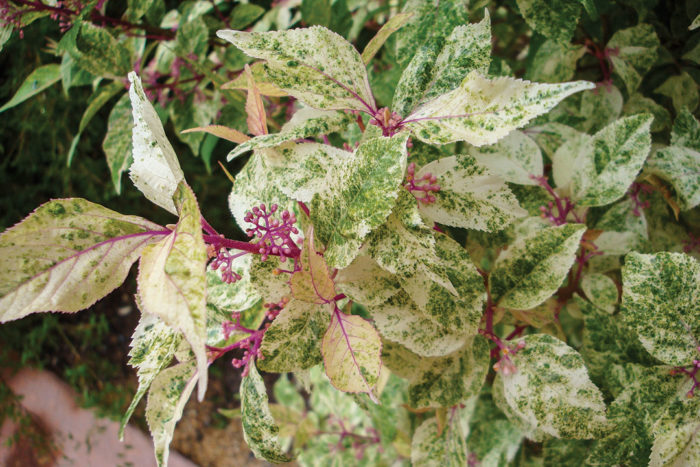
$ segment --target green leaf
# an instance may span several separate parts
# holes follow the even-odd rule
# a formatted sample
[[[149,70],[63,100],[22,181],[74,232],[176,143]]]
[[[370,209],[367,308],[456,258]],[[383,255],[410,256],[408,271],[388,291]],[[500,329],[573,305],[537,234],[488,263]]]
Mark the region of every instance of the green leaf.
[[[12,24],[7,23],[0,26],[0,52],[1,52],[3,48],[5,43],[9,40],[12,35],[13,30],[14,28]]]
[[[160,372],[169,366],[180,342],[180,337],[177,332],[168,326],[159,317],[148,314],[142,314],[138,325],[135,330],[131,340],[129,356],[130,356],[129,365],[137,369],[139,387],[121,421],[119,435],[120,441],[123,441],[125,427],[138,404]]]
[[[623,197],[640,170],[649,152],[651,144],[650,128],[653,116],[646,114],[621,118],[592,136],[583,137],[587,144],[580,144],[580,151],[576,156],[573,164],[577,169],[572,176],[571,187],[573,200],[580,206],[602,206],[613,202]]]
[[[539,176],[543,175],[543,164],[541,151],[533,139],[519,131],[513,131],[495,144],[478,148],[474,147],[469,148],[469,154],[475,158],[478,163],[488,168],[491,173],[500,177],[507,182],[525,185],[537,185],[530,175]]]
[[[133,72],[128,74],[131,84],[129,94],[132,104],[134,124],[133,133],[133,162],[130,167],[130,177],[136,187],[152,202],[174,214],[178,213],[173,198],[180,182],[185,179],[174,151],[166,137],[162,124],[155,110],[144,93],[140,78]]]
[[[248,55],[267,61],[265,68],[269,77],[274,84],[311,107],[327,110],[341,110],[346,109],[366,111],[373,111],[375,104],[369,85],[365,67],[359,54],[350,43],[337,34],[323,27],[317,26],[311,28],[262,33],[249,33],[231,30],[224,30],[216,32],[219,37],[232,43]]]
[[[205,136],[203,132],[187,133],[183,133],[183,130],[198,127],[205,127],[211,123],[219,109],[219,105],[215,97],[211,100],[204,102],[196,102],[194,93],[187,100],[183,101],[176,99],[173,101],[172,105],[168,106],[170,117],[173,123],[173,126],[180,140],[189,146],[190,149],[195,156],[199,156],[200,152],[199,148]]]
[[[130,166],[132,159],[132,136],[133,120],[129,96],[125,93],[109,114],[107,132],[102,144],[103,151],[105,152],[113,183],[117,194],[121,194],[121,174]]]
[[[646,216],[642,211],[637,216],[634,212],[634,206],[630,200],[623,200],[611,206],[601,217],[595,225],[595,229],[604,231],[594,240],[596,245],[605,255],[622,255],[634,250],[640,250],[646,247],[648,238]]]
[[[251,4],[239,4],[232,10],[230,26],[232,29],[241,30],[247,27],[265,13],[265,9],[259,5]]]
[[[243,378],[240,388],[241,404],[241,420],[243,428],[244,439],[257,458],[274,463],[284,463],[293,460],[284,453],[279,443],[278,437],[279,429],[272,416],[268,404],[268,398],[264,382],[254,364],[250,364],[248,375]]]
[[[183,362],[160,372],[151,385],[147,400],[146,417],[151,435],[154,441],[156,461],[159,467],[168,466],[169,446],[172,440],[175,426],[182,416],[183,410],[194,388],[196,382],[197,371],[194,362]]]
[[[660,42],[654,27],[648,24],[639,24],[633,27],[617,31],[608,42],[607,48],[612,51],[609,56],[613,72],[621,78],[625,85],[629,94],[633,94],[639,86],[644,76],[651,68],[657,59]]]
[[[0,282],[0,320],[4,322],[21,318],[31,313],[47,311],[75,312],[87,308],[120,285],[125,279],[131,266],[146,245],[166,235],[162,227],[136,216],[126,216],[79,198],[50,201],[41,206],[21,222],[4,232],[0,238],[0,261],[2,274]]]
[[[700,205],[700,152],[685,147],[671,146],[657,150],[648,160],[645,168],[646,172],[656,175],[670,183],[674,188],[680,208],[685,211]]]
[[[607,429],[607,421],[605,415],[605,406],[601,392],[589,379],[588,373],[580,354],[563,342],[549,335],[543,334],[532,334],[520,339],[518,345],[525,344],[511,359],[516,369],[513,373],[499,372],[494,382],[495,398],[498,406],[508,415],[510,420],[521,426],[530,439],[541,440],[547,435],[559,438],[588,439],[600,436]]]
[[[323,338],[321,351],[323,356],[325,371],[334,387],[344,392],[367,392],[374,398],[373,391],[378,379],[382,363],[380,358],[382,345],[380,337],[376,330],[368,321],[357,315],[347,315],[336,308],[331,319],[331,322]]]
[[[177,29],[174,44],[174,53],[181,57],[187,57],[191,54],[198,58],[206,54],[208,47],[208,29],[203,17],[198,15],[196,18],[189,18],[185,20],[186,16],[183,16]]]
[[[671,135],[671,144],[675,146],[681,146],[690,148],[700,152],[700,123],[687,109],[683,109],[678,115],[674,123]]]
[[[697,401],[697,396],[690,399],[684,398],[678,398],[670,405],[661,418],[656,421],[653,426],[654,441],[651,452],[649,465],[653,467],[669,466],[678,467],[696,465],[700,462],[700,408]]]
[[[390,138],[377,138],[366,141],[360,145],[349,160],[341,166],[340,170],[330,175],[328,182],[328,190],[314,195],[310,205],[311,217],[320,241],[326,245],[325,258],[330,267],[343,268],[349,265],[357,254],[364,239],[372,230],[384,223],[393,208],[399,187],[406,169],[406,145],[407,135],[403,134]]]
[[[555,40],[550,39],[542,43],[536,51],[531,63],[528,68],[525,77],[530,80],[539,82],[556,83],[570,80],[574,75],[576,68],[576,62],[585,54],[586,50],[585,46],[559,42]]]
[[[679,113],[685,106],[690,111],[694,111],[697,106],[700,95],[698,91],[698,86],[692,77],[687,72],[683,72],[679,75],[670,77],[660,86],[653,92],[669,97],[672,101],[674,109]]]
[[[417,180],[430,174],[437,178],[440,190],[435,193],[435,202],[429,203],[419,202],[419,211],[428,218],[440,224],[472,229],[490,231],[502,230],[518,218],[526,216],[526,211],[521,208],[503,180],[492,174],[473,157],[469,155],[460,155],[439,159],[424,166],[414,175]]]
[[[586,229],[582,224],[567,224],[560,226],[537,230],[526,236],[520,237],[504,251],[499,256],[490,275],[489,282],[491,292],[494,302],[503,307],[525,310],[532,308],[543,302],[559,288],[572,265],[581,239]]]
[[[330,27],[331,17],[331,0],[302,0],[300,10],[303,21],[310,26],[317,25],[326,27]]]
[[[361,55],[364,64],[368,64],[391,35],[405,25],[408,20],[414,15],[410,12],[396,14],[386,22],[365,47]]]
[[[115,39],[106,28],[102,28],[87,22],[79,22],[64,36],[59,45],[65,49],[78,64],[82,68],[94,75],[114,79],[122,79],[132,68],[130,54],[126,46]]]
[[[630,97],[625,103],[623,110],[624,115],[633,115],[643,113],[653,114],[654,120],[651,126],[651,132],[657,132],[662,131],[671,126],[671,116],[668,110],[651,99],[637,93]]]
[[[173,199],[177,207],[180,218],[173,232],[158,243],[150,245],[144,249],[141,259],[137,281],[142,312],[150,313],[159,317],[168,325],[181,332],[189,343],[196,358],[199,377],[199,399],[202,400],[206,389],[208,364],[205,345],[207,336],[206,279],[205,271],[207,259],[206,247],[203,240],[200,211],[193,193],[183,181],[178,187]]]
[[[227,160],[230,161],[248,151],[258,149],[275,147],[287,142],[331,133],[342,128],[352,120],[352,114],[338,111],[323,111],[306,107],[297,111],[288,122],[284,124],[279,133],[268,134],[255,137],[239,145],[227,155]]]
[[[468,433],[468,424],[463,415],[466,409],[457,408],[450,411],[448,426],[439,428],[437,417],[433,417],[426,420],[416,429],[411,442],[411,464],[429,467],[458,467],[467,465],[468,452],[466,440]]]
[[[0,113],[19,104],[41,92],[61,79],[60,69],[60,65],[56,64],[43,65],[34,70],[23,82],[19,89],[15,93],[10,100],[0,107]]]
[[[64,92],[67,93],[70,88],[76,86],[84,86],[93,83],[96,77],[90,73],[82,69],[73,59],[69,53],[64,53],[62,57],[61,66],[61,79]]]
[[[421,106],[404,121],[408,127],[419,140],[433,144],[445,144],[457,141],[465,141],[476,146],[494,143],[514,129],[524,126],[533,118],[548,111],[564,98],[576,92],[594,87],[592,83],[581,81],[559,84],[538,84],[506,77],[492,79],[486,78],[475,72],[471,72],[462,82],[459,87]]]
[[[618,300],[618,291],[615,282],[608,276],[599,273],[585,274],[581,281],[581,288],[589,300],[598,308],[612,314],[615,310]]]
[[[331,321],[330,311],[329,307],[305,302],[292,298],[285,306],[266,331],[261,346],[261,351],[263,358],[257,363],[264,371],[281,373],[307,369],[321,362],[321,341]]]
[[[663,362],[672,365],[690,365],[697,356],[697,343],[700,338],[700,264],[690,256],[680,253],[658,253],[650,256],[631,252],[625,258],[625,266],[622,270],[623,289],[622,302],[622,312],[630,326],[635,329],[641,342],[649,353]]]
[[[579,19],[581,11],[581,7],[580,2],[573,0],[516,0],[517,6],[525,20],[532,29],[548,38],[561,43],[568,42],[571,40]]]
[[[287,276],[280,274],[274,274],[274,269],[282,269],[286,266],[280,261],[279,257],[273,256],[268,257],[265,261],[261,261],[260,256],[257,255],[252,258],[249,271],[250,275],[251,283],[266,303],[278,303],[290,295],[289,280]]]

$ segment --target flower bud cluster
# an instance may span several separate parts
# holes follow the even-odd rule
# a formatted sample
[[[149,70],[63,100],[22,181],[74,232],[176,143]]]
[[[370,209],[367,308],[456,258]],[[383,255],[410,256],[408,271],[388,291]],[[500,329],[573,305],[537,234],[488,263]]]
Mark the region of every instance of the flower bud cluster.
[[[281,220],[276,218],[272,217],[278,210],[278,205],[272,204],[268,212],[265,203],[255,207],[245,215],[244,220],[254,226],[246,230],[247,236],[257,239],[256,245],[263,261],[265,261],[270,254],[280,256],[280,261],[285,262],[286,258],[295,256],[298,252],[298,247],[291,238],[291,234],[299,234],[298,230],[294,225],[297,221],[296,216],[292,213],[286,210],[281,213]]]
[[[436,198],[433,193],[437,193],[441,189],[441,185],[437,185],[437,178],[430,173],[424,174],[421,178],[417,179],[415,177],[416,164],[412,162],[407,166],[406,184],[404,185],[407,190],[412,193],[419,203],[428,204],[435,202]]]

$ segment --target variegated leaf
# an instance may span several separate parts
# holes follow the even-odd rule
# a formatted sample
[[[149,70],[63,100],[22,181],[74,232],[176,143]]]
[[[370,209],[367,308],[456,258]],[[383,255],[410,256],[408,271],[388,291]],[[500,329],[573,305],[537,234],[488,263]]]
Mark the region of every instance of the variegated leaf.
[[[613,280],[608,276],[599,273],[585,274],[581,281],[581,288],[589,300],[598,308],[612,314],[615,310],[618,300],[618,289]]]
[[[547,435],[559,438],[589,439],[600,436],[607,429],[607,423],[602,393],[590,380],[588,373],[580,354],[563,342],[547,334],[531,334],[520,340],[525,346],[510,357],[516,369],[513,373],[499,372],[494,383],[495,399],[500,408],[508,415],[510,419],[523,427],[527,436],[540,441]]]
[[[168,326],[157,316],[149,314],[142,314],[139,323],[132,335],[129,365],[137,369],[139,387],[121,421],[119,435],[120,441],[123,441],[125,427],[141,399],[146,393],[159,373],[169,366],[180,342],[180,335],[174,330]]]
[[[437,178],[440,188],[434,195],[436,199],[433,203],[419,203],[419,210],[428,218],[436,222],[447,225],[478,230],[493,231],[502,230],[518,218],[526,216],[527,212],[519,206],[518,202],[503,180],[478,163],[474,157],[467,155],[459,155],[440,159],[423,166],[414,177],[420,179],[427,174],[431,174]]]
[[[489,285],[494,302],[503,307],[526,310],[534,307],[544,301],[557,290],[565,278],[574,261],[580,240],[586,230],[585,226],[578,224],[567,224],[560,226],[538,230],[525,237],[520,237],[499,256],[489,277]]]
[[[611,206],[601,217],[595,225],[595,230],[602,230],[601,234],[595,239],[595,245],[606,255],[622,255],[634,250],[641,250],[645,248],[648,238],[646,217],[643,211],[637,210],[639,215],[635,215],[634,206],[630,200],[622,200]]]
[[[147,245],[162,238],[169,233],[164,228],[139,217],[122,215],[101,206],[79,198],[48,201],[21,222],[4,232],[0,237],[0,264],[2,268],[0,284],[0,321],[5,322],[21,318],[31,313],[49,311],[75,312],[88,307],[120,285],[126,277],[132,265]]]
[[[132,104],[132,110],[134,122],[133,137],[133,156],[134,160],[130,167],[130,176],[134,184],[149,200],[176,215],[177,211],[173,198],[180,182],[185,179],[174,151],[166,137],[161,121],[145,94],[140,78],[132,71],[129,77],[131,84],[129,94]]]
[[[152,383],[148,394],[146,410],[146,418],[154,443],[156,460],[159,467],[168,466],[169,446],[172,440],[175,426],[182,416],[183,410],[192,392],[197,381],[197,375],[196,364],[192,361],[178,364],[159,373]]]
[[[652,429],[654,436],[654,441],[651,452],[649,467],[682,467],[700,464],[700,406],[697,397],[689,398],[682,397],[675,400],[670,404],[660,419],[655,422]]]
[[[624,115],[634,115],[642,113],[652,114],[654,117],[651,127],[651,132],[659,132],[671,127],[671,116],[669,111],[664,107],[656,102],[652,99],[645,97],[640,93],[636,93],[627,99],[622,110]]]
[[[241,279],[229,284],[221,279],[221,270],[215,270],[208,266],[206,274],[207,302],[222,311],[231,312],[245,310],[254,305],[261,297],[251,283],[250,276],[250,268],[252,261],[252,255],[245,254],[234,259],[230,269],[241,276]],[[233,255],[241,252],[235,250],[231,250]]]
[[[578,22],[581,12],[581,4],[575,0],[516,0],[516,2],[521,14],[530,27],[534,30],[548,38],[561,43],[570,41]]]
[[[431,467],[461,467],[467,465],[468,451],[466,440],[468,433],[468,417],[466,421],[462,415],[465,409],[456,408],[452,410],[447,427],[440,428],[436,417],[426,419],[416,430],[411,441],[411,461],[413,465]]]
[[[661,361],[670,365],[690,365],[697,357],[697,348],[700,337],[700,263],[691,257],[681,253],[659,253],[652,255],[630,253],[625,258],[625,265],[622,271],[623,288],[622,303],[622,312],[630,326],[635,329],[639,338],[646,350]]]
[[[491,173],[500,177],[507,182],[525,185],[536,185],[537,183],[530,175],[541,176],[543,172],[542,152],[535,141],[520,131],[513,131],[498,142],[492,145],[479,147],[473,147],[469,149],[469,154],[475,158],[478,163],[488,168]]]
[[[413,16],[413,12],[403,12],[395,15],[382,25],[381,29],[377,33],[366,45],[361,55],[364,64],[368,64],[391,35],[405,25],[408,20]]]
[[[653,92],[669,97],[672,101],[673,107],[679,114],[685,106],[691,112],[697,108],[700,95],[697,84],[691,75],[683,71],[680,75],[671,76]]]
[[[241,417],[244,439],[257,458],[274,463],[282,463],[289,462],[293,459],[285,454],[280,445],[278,438],[279,429],[270,411],[267,394],[264,382],[254,364],[250,364],[248,375],[243,378],[240,388],[241,406]]]
[[[408,127],[419,140],[433,144],[445,144],[457,141],[465,141],[476,146],[495,143],[514,129],[522,127],[535,117],[547,112],[559,102],[573,93],[592,88],[594,84],[582,81],[559,84],[541,84],[504,77],[492,79],[483,77],[477,72],[472,72],[464,78],[459,87],[421,106],[404,121]]]
[[[591,137],[588,145],[582,149],[574,163],[577,168],[572,177],[571,188],[573,198],[579,206],[602,206],[620,199],[626,192],[640,170],[649,152],[651,143],[650,128],[653,117],[647,113],[623,118],[609,125]]]
[[[572,44],[548,39],[539,46],[525,75],[527,79],[539,82],[555,83],[562,82],[569,80],[573,77],[576,69],[576,62],[586,53],[586,46]]]
[[[333,267],[343,268],[349,265],[355,257],[365,237],[374,229],[383,224],[393,208],[399,187],[406,169],[406,141],[408,135],[404,134],[389,138],[375,138],[361,144],[347,163],[342,165],[340,170],[329,177],[328,190],[314,195],[310,208],[312,221],[316,229],[318,239],[326,245],[325,255],[326,263]]]
[[[671,144],[674,146],[681,146],[690,148],[700,152],[700,123],[689,110],[683,109],[678,115],[674,123],[671,135]]]
[[[375,328],[367,321],[358,315],[348,315],[335,308],[330,324],[323,338],[322,349],[325,371],[334,387],[345,392],[366,392],[372,396],[374,387],[378,380],[382,363],[380,358],[381,352],[381,339]]]
[[[173,199],[180,215],[178,223],[172,233],[159,242],[145,248],[141,258],[137,283],[142,311],[158,316],[170,327],[182,333],[191,346],[196,359],[199,381],[198,397],[201,401],[206,390],[208,365],[206,351],[206,275],[205,271],[207,259],[206,247],[203,240],[200,211],[193,193],[185,182],[181,182]]]
[[[609,56],[613,72],[621,78],[630,94],[634,93],[639,86],[643,77],[655,63],[658,54],[657,50],[660,44],[659,39],[653,26],[643,23],[632,27],[618,31],[612,36],[607,45],[607,49],[616,50]]]
[[[292,295],[297,299],[308,303],[323,304],[330,303],[336,295],[334,282],[322,255],[315,249],[313,226],[307,230],[302,251],[299,260],[300,268],[293,273],[290,280],[290,287]]]
[[[230,161],[250,150],[275,147],[290,141],[331,133],[344,127],[352,118],[351,114],[339,111],[324,111],[306,107],[295,112],[291,119],[283,125],[279,133],[270,134],[258,136],[240,144],[228,154],[227,160]]]
[[[339,271],[335,279],[335,283],[339,291],[350,297],[355,301],[371,308],[380,305],[384,303],[393,296],[400,292],[400,284],[393,275],[382,269],[370,256],[360,255],[346,268]]]
[[[290,295],[289,280],[287,275],[273,273],[275,269],[285,269],[284,265],[277,256],[269,256],[264,262],[257,255],[251,259],[251,264],[249,270],[251,284],[264,301],[268,303],[277,303]]]
[[[251,33],[232,30],[221,30],[216,33],[219,37],[232,43],[249,56],[266,60],[265,69],[270,80],[277,86],[311,107],[328,110],[349,110],[372,111],[375,107],[374,98],[370,89],[365,67],[359,54],[352,45],[339,35],[323,27],[316,26],[309,28],[261,33],[255,32]]]
[[[328,305],[324,306],[305,302],[292,298],[285,306],[266,331],[261,346],[263,358],[257,362],[262,370],[270,372],[289,372],[307,369],[321,362],[321,341],[331,321],[331,309]]]

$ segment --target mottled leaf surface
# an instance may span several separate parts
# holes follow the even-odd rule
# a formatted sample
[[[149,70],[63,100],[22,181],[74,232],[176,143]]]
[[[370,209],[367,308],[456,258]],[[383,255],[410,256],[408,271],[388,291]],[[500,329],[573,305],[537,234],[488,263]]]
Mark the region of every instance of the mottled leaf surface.
[[[598,273],[585,274],[581,281],[581,288],[587,297],[596,307],[609,313],[613,313],[618,302],[618,292],[617,287],[612,279],[606,275]]]
[[[585,230],[585,226],[578,224],[566,224],[566,225],[538,230],[525,237],[520,237],[499,256],[489,279],[490,290],[494,301],[500,306],[516,309],[529,309],[543,302],[559,288],[574,261],[579,242]]]
[[[539,46],[526,73],[525,78],[539,82],[556,83],[570,80],[574,75],[576,68],[576,62],[585,54],[586,50],[584,46],[566,43],[562,43],[552,39],[548,39]]]
[[[659,39],[653,26],[643,23],[632,27],[617,31],[608,42],[607,48],[616,51],[608,57],[612,64],[612,71],[621,78],[630,94],[638,88],[645,74],[650,70],[657,58],[657,50],[660,44]]]
[[[217,309],[228,312],[246,310],[256,303],[261,297],[251,283],[250,276],[250,267],[253,259],[251,255],[245,254],[234,259],[230,269],[241,276],[242,278],[232,283],[228,283],[222,280],[221,274],[221,270],[215,270],[208,266],[206,274],[207,303],[214,305]],[[237,250],[230,250],[228,255],[234,255],[241,252]]]
[[[500,408],[505,411],[511,420],[515,421],[525,429],[528,437],[541,440],[546,435],[562,438],[587,439],[600,436],[606,428],[605,406],[601,392],[590,380],[588,373],[580,354],[560,340],[545,334],[533,334],[520,339],[526,345],[510,358],[517,369],[514,373],[499,372],[493,385],[499,392],[495,399]]]
[[[526,215],[526,211],[520,208],[517,200],[502,179],[494,175],[484,166],[478,163],[474,157],[467,155],[462,155],[444,158],[431,162],[420,169],[416,175],[417,180],[429,173],[437,177],[440,190],[434,194],[436,201],[428,204],[420,203],[419,208],[424,215],[435,222],[447,225],[478,230],[493,231],[502,230],[516,219]]]
[[[455,467],[467,465],[468,451],[466,440],[468,433],[468,423],[461,414],[466,409],[457,409],[451,412],[449,424],[440,431],[437,418],[433,417],[426,420],[416,429],[411,442],[411,461],[413,465],[436,467]]]
[[[328,190],[314,195],[310,206],[311,216],[319,240],[326,245],[325,260],[331,267],[342,268],[348,266],[357,254],[364,238],[374,229],[384,223],[392,209],[406,168],[406,134],[388,138],[375,138],[361,144],[350,159],[335,173],[330,177]]]
[[[520,12],[530,27],[539,33],[557,42],[567,42],[571,40],[579,19],[581,11],[581,4],[575,0],[516,0],[517,5]]]
[[[478,163],[484,166],[493,174],[498,176],[507,182],[525,185],[534,185],[537,183],[530,175],[541,176],[543,172],[542,152],[535,141],[520,131],[513,131],[493,145],[469,148],[469,154],[475,158]]]
[[[635,329],[640,340],[649,353],[665,363],[672,365],[689,365],[697,356],[697,343],[700,338],[700,264],[690,256],[680,253],[659,253],[652,255],[630,253],[625,258],[625,265],[622,271],[623,288],[622,303],[622,312],[630,326]]]
[[[264,382],[254,364],[250,364],[248,375],[242,379],[240,388],[241,406],[241,420],[243,428],[244,439],[257,458],[274,463],[284,463],[292,460],[281,448],[278,438],[279,429],[270,411],[267,394]]]
[[[346,268],[339,271],[335,279],[335,283],[339,291],[350,297],[355,301],[371,308],[382,304],[400,291],[400,284],[393,275],[382,269],[370,256],[360,255]]]
[[[692,398],[678,398],[671,403],[661,417],[654,424],[652,430],[654,437],[654,441],[651,452],[649,466],[658,467],[664,466],[677,467],[696,465],[700,462],[700,405],[696,396]]]
[[[524,126],[533,118],[547,112],[560,101],[573,93],[592,88],[594,84],[582,81],[559,84],[541,84],[505,77],[491,79],[484,77],[477,72],[472,72],[464,78],[459,87],[421,106],[405,120],[409,128],[419,140],[433,144],[444,144],[457,141],[465,141],[476,146],[495,143],[514,129]]]
[[[168,233],[163,228],[140,217],[123,215],[82,199],[75,198],[49,201],[38,208],[21,222],[4,232],[0,238],[0,262],[2,266],[2,279],[0,283],[0,318],[3,322],[18,319],[34,312],[51,311],[75,312],[88,307],[120,285],[126,277],[131,266],[148,244],[161,238]]]
[[[133,162],[130,167],[130,176],[134,184],[149,200],[174,214],[177,213],[173,198],[179,183],[185,179],[174,151],[166,137],[162,124],[154,108],[145,95],[140,78],[133,72],[128,75],[131,83],[129,94],[132,103],[133,119],[135,125],[133,131]]]
[[[311,28],[261,33],[252,33],[230,30],[217,31],[219,37],[232,43],[248,55],[257,58],[267,60],[265,69],[270,80],[277,86],[311,107],[327,110],[339,110],[346,109],[366,111],[374,108],[374,98],[370,89],[365,67],[359,54],[352,45],[339,35],[323,27],[317,26]]]
[[[199,207],[192,191],[183,181],[178,187],[174,200],[180,216],[178,223],[172,233],[157,243],[148,246],[142,254],[137,281],[142,312],[151,313],[161,318],[166,324],[182,333],[189,343],[196,358],[199,380],[199,400],[203,398],[207,385],[206,324],[206,275],[205,270],[207,259],[206,247],[203,241]]]

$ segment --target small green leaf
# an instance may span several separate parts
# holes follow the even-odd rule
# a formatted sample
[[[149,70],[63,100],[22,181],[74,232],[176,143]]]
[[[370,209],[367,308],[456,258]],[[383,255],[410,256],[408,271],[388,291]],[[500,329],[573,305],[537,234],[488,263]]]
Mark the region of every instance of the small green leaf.
[[[326,245],[325,258],[330,267],[343,268],[349,265],[357,254],[364,239],[372,230],[384,223],[393,208],[399,187],[406,169],[406,142],[408,135],[404,134],[389,138],[377,138],[366,141],[359,146],[351,158],[336,173],[330,174],[327,191],[314,195],[310,207],[311,215],[319,240]]]
[[[162,124],[154,108],[147,98],[143,89],[140,78],[133,72],[128,74],[131,84],[129,94],[132,104],[134,124],[133,133],[133,162],[130,167],[130,177],[136,187],[152,202],[174,214],[178,213],[173,198],[180,182],[185,179],[174,151],[166,137]]]
[[[77,22],[59,43],[83,69],[95,75],[113,79],[122,79],[132,68],[131,60],[129,51],[125,45],[114,38],[106,28],[99,27],[87,22]]]
[[[653,117],[647,113],[623,118],[609,125],[591,137],[584,137],[588,143],[580,145],[580,152],[576,155],[573,166],[577,168],[571,179],[571,190],[574,201],[581,206],[602,206],[618,200],[625,194],[640,170],[649,152],[651,145],[650,127]]]
[[[199,132],[193,133],[184,133],[183,130],[198,127],[205,127],[211,123],[219,109],[219,105],[216,97],[205,102],[196,102],[193,93],[189,98],[183,101],[175,99],[172,104],[168,106],[170,118],[172,120],[173,126],[179,139],[187,145],[195,156],[200,156],[200,146],[205,137],[204,133]]]
[[[678,398],[671,403],[660,419],[655,422],[652,429],[654,436],[654,441],[651,452],[649,466],[654,467],[670,466],[677,467],[696,465],[700,462],[700,421],[698,417],[700,413],[700,408],[697,397],[691,398]]]
[[[690,365],[697,356],[697,348],[700,337],[700,264],[690,256],[680,253],[658,253],[650,256],[632,252],[625,257],[625,265],[622,271],[623,288],[622,303],[622,312],[630,326],[635,329],[643,345],[653,356],[670,365]]]
[[[268,76],[274,84],[311,107],[327,110],[341,110],[345,109],[371,111],[375,108],[374,98],[370,89],[365,67],[359,54],[350,43],[337,34],[321,26],[310,27],[312,28],[262,33],[252,33],[230,30],[223,30],[216,32],[219,37],[232,43],[250,56],[268,61],[265,66]]]
[[[556,83],[570,80],[574,75],[576,68],[576,62],[585,54],[586,50],[585,46],[559,42],[555,40],[550,39],[542,43],[536,51],[525,77],[530,80],[539,82]]]
[[[644,76],[651,68],[657,59],[660,42],[655,30],[652,25],[642,23],[630,28],[617,31],[608,42],[607,46],[612,52],[609,56],[613,72],[621,78],[625,85],[629,94],[634,93],[639,86]]]
[[[4,104],[0,109],[0,113],[19,104],[41,92],[61,79],[60,65],[56,64],[43,65],[33,71],[25,80],[9,101]]]
[[[524,237],[520,237],[499,256],[490,275],[489,282],[492,297],[499,306],[524,310],[535,307],[553,294],[561,285],[573,263],[580,241],[586,228],[579,224],[567,224],[560,226],[538,230]]]
[[[137,260],[146,245],[163,237],[167,233],[161,226],[135,216],[126,216],[79,198],[52,200],[41,206],[21,222],[4,232],[0,238],[0,260],[2,264],[0,286],[0,320],[4,322],[21,318],[31,313],[49,311],[75,312],[88,307],[112,291],[124,281],[132,264]]]
[[[172,233],[156,244],[148,245],[142,254],[137,282],[142,312],[150,313],[159,317],[168,325],[181,332],[189,343],[196,358],[199,377],[199,399],[202,400],[206,389],[208,364],[205,345],[207,336],[206,279],[205,269],[207,260],[206,246],[203,242],[200,211],[193,193],[183,181],[178,187],[174,199],[180,218]]]
[[[330,27],[331,17],[331,0],[302,0],[300,10],[303,21],[309,26],[317,25],[326,27]]]
[[[683,72],[679,75],[670,77],[660,86],[655,91],[655,92],[669,97],[672,101],[673,106],[676,112],[680,112],[685,107],[692,112],[698,105],[698,101],[700,97],[697,84],[687,72]]]
[[[651,99],[637,93],[630,97],[625,103],[623,110],[623,115],[634,115],[644,113],[651,114],[654,116],[654,120],[651,126],[651,131],[656,132],[663,131],[671,126],[671,116],[668,110]]]
[[[579,19],[581,11],[581,5],[579,1],[573,0],[516,0],[517,6],[525,20],[531,28],[548,38],[561,43],[568,42],[571,40]]]
[[[603,274],[597,273],[593,273],[584,275],[581,281],[581,288],[589,300],[598,308],[612,314],[615,310],[618,300],[618,293],[617,286],[611,278]]]
[[[336,308],[333,314],[330,325],[324,335],[321,348],[326,374],[334,387],[344,392],[368,392],[371,396],[378,379],[382,363],[380,358],[381,352],[381,339],[375,328],[367,321],[356,315],[347,315]]]
[[[182,416],[183,410],[194,388],[196,382],[197,371],[194,362],[183,362],[160,372],[151,385],[147,400],[146,417],[151,435],[154,441],[155,453],[156,460],[159,467],[167,467],[169,454],[169,445],[172,440],[175,426]]]
[[[232,11],[230,19],[230,26],[232,29],[241,30],[245,28],[251,24],[265,13],[265,9],[259,5],[251,4],[238,4]]]
[[[387,21],[365,47],[361,55],[364,64],[368,64],[382,46],[391,35],[405,25],[408,20],[414,15],[410,12],[406,12],[397,14]]]
[[[492,79],[483,77],[478,72],[471,72],[462,82],[459,87],[428,102],[420,107],[404,121],[416,137],[422,141],[433,144],[445,144],[457,141],[465,141],[476,146],[494,143],[514,129],[524,126],[533,118],[547,112],[563,99],[572,94],[593,87],[592,83],[581,81],[559,84],[541,84],[505,77]]]
[[[105,153],[112,178],[113,184],[118,195],[121,193],[121,174],[128,169],[132,161],[132,138],[133,120],[130,100],[128,94],[124,94],[111,111],[109,116],[107,132],[102,144],[102,148]]]
[[[437,418],[433,417],[426,420],[416,429],[411,442],[411,461],[413,465],[429,467],[455,467],[467,465],[468,451],[466,440],[468,433],[468,424],[463,415],[466,409],[457,408],[450,411],[448,425],[440,430]]]
[[[530,439],[541,440],[547,435],[567,439],[588,439],[600,436],[607,429],[607,423],[602,393],[589,379],[588,373],[580,354],[563,342],[549,335],[543,334],[531,334],[519,340],[525,345],[514,355],[510,357],[516,369],[513,373],[499,372],[494,383],[494,397],[497,404],[516,425],[520,425]]]

